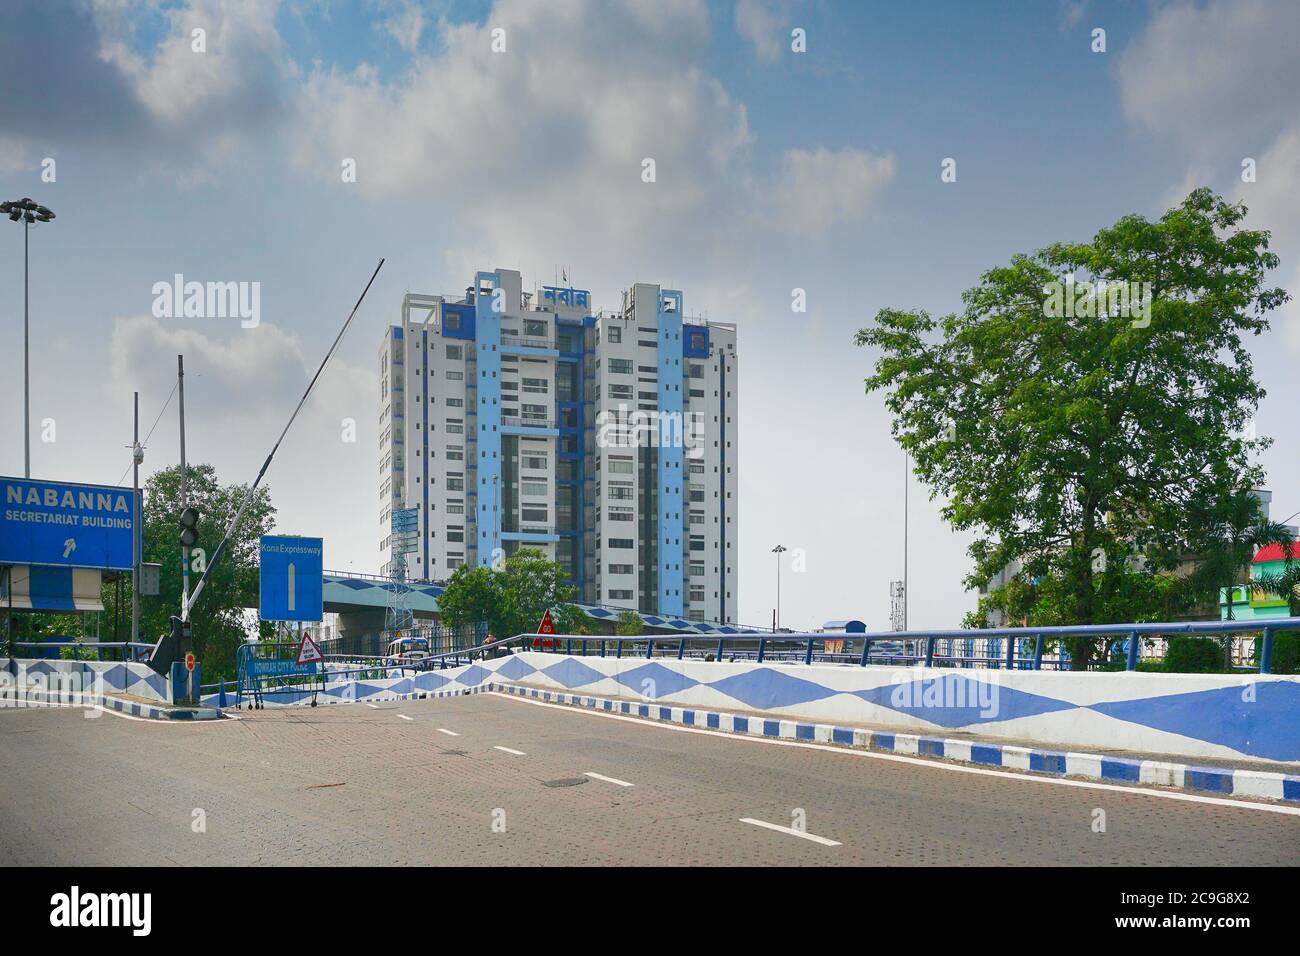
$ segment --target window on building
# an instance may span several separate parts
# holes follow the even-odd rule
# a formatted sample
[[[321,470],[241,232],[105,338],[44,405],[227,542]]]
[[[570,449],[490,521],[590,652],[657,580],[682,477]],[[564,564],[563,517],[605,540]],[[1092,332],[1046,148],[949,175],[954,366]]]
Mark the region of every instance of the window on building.
[[[612,358],[608,360],[608,372],[616,374],[633,374],[633,362],[629,359],[622,359]]]
[[[463,359],[463,346],[448,344],[445,347],[447,359],[458,360]]]
[[[621,337],[622,329],[616,325],[611,325],[606,329],[608,340],[608,342],[615,344],[621,343]]]

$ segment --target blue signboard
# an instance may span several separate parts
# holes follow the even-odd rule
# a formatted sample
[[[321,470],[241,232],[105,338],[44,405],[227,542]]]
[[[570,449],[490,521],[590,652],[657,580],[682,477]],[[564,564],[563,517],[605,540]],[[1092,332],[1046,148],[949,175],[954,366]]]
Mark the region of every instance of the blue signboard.
[[[128,488],[2,477],[0,481],[0,501],[4,502],[0,516],[0,564],[19,564],[123,570],[133,569],[133,491]]]
[[[262,619],[270,621],[320,621],[323,617],[323,540],[319,538],[267,535],[260,539],[260,589],[259,612]]]

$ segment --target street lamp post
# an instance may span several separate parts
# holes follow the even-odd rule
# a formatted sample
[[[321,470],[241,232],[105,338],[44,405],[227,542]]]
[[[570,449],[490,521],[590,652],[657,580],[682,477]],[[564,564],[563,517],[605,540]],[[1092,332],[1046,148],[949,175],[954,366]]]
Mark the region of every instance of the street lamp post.
[[[776,556],[777,585],[776,604],[776,611],[773,630],[774,634],[779,628],[780,596],[780,572],[781,560],[780,555],[788,549],[779,544],[771,550]]]
[[[11,221],[22,221],[24,228],[24,461],[24,477],[30,479],[30,427],[29,342],[29,303],[28,280],[29,247],[28,232],[30,226],[37,222],[48,223],[56,217],[50,209],[26,198],[0,203],[0,213],[8,216]]]

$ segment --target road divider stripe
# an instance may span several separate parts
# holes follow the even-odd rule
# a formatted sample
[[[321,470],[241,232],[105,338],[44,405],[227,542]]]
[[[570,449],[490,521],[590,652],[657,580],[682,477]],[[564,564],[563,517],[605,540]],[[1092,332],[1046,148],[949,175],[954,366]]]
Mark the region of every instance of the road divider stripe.
[[[402,714],[397,714],[400,718],[408,721],[412,721],[414,719],[408,715]]]
[[[630,787],[634,786],[632,783],[603,775],[595,772],[584,772],[585,776],[622,787]]]
[[[522,756],[526,755],[524,752],[510,748],[498,745],[494,745],[494,749],[518,756]]]
[[[445,728],[437,728],[437,732],[450,736],[459,736],[459,733],[450,730]]]
[[[829,847],[842,846],[840,842],[792,828],[752,818],[740,818],[740,822],[752,825],[804,839]]]

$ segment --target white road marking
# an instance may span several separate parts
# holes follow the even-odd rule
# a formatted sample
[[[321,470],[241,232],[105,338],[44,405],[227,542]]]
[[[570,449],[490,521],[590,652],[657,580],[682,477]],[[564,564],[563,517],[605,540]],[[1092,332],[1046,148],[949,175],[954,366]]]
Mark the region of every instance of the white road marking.
[[[633,787],[632,783],[606,776],[593,772],[584,772],[584,775],[591,778],[623,787]]]
[[[459,733],[443,728],[437,728],[437,732],[450,736],[459,736]]]
[[[988,769],[951,763],[938,759],[929,759],[744,734],[738,734],[655,721],[601,711],[551,703],[494,691],[491,695],[530,705],[557,709],[577,715],[590,716],[623,721],[664,730],[713,736],[735,741],[810,749],[863,758],[905,763],[937,770],[1020,780],[1034,783],[1114,792],[1295,816],[1300,816],[1300,808],[1147,788],[1051,777],[1004,770]]]
[[[402,719],[409,721],[413,721],[413,718],[404,714],[397,715]]]
[[[753,825],[775,831],[798,837],[827,846],[841,846],[839,842],[789,827],[771,823],[752,818],[740,818],[740,822]]]
[[[524,752],[510,748],[498,745],[493,748],[513,755],[522,756],[526,755]]]
[[[366,702],[366,706],[372,709],[380,709],[375,704]]]

